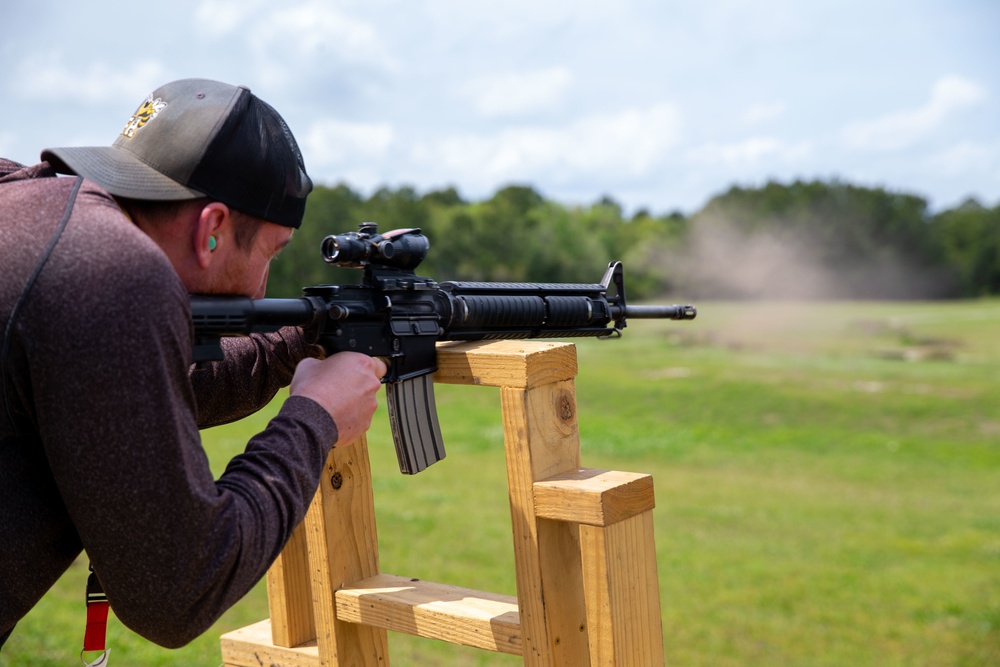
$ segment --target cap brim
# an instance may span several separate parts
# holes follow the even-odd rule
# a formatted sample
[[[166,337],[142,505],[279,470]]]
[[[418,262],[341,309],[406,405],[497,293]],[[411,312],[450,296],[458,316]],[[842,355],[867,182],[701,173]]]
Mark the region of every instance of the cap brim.
[[[113,195],[135,199],[154,200],[182,200],[203,197],[203,193],[185,186],[167,177],[147,165],[127,151],[111,146],[96,147],[81,147],[49,148],[42,151],[41,159],[50,163],[57,172],[80,175],[97,183]]]

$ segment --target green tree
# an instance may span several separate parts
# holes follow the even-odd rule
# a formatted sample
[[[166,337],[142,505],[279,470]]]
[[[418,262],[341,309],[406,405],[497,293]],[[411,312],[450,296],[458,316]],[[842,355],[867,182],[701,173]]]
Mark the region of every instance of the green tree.
[[[626,220],[621,204],[607,194],[588,206],[567,206],[548,200],[530,185],[508,184],[483,201],[465,201],[453,186],[420,194],[413,187],[379,188],[367,199],[345,184],[317,188],[308,201],[304,225],[272,266],[268,296],[298,296],[305,285],[356,282],[361,272],[333,268],[322,261],[319,249],[324,236],[356,230],[359,222],[376,221],[381,231],[419,226],[431,240],[431,251],[417,272],[441,280],[560,282],[596,282],[610,260],[624,260],[630,298],[660,298],[672,291],[685,298],[723,297],[814,296],[849,298],[933,297],[1000,293],[1000,206],[989,209],[973,201],[931,217],[925,200],[917,196],[838,182],[797,181],[787,184],[770,182],[759,188],[731,187],[689,218],[678,211],[656,217],[644,208]],[[814,295],[808,288],[823,285]]]
[[[348,272],[328,265],[321,259],[321,240],[329,235],[355,230],[358,224],[364,201],[362,197],[345,184],[339,184],[334,187],[317,186],[308,198],[302,227],[295,231],[290,242],[272,263],[269,272],[267,296],[272,297],[296,297],[301,295],[303,286],[349,282],[357,282]]]
[[[983,207],[979,202],[970,199],[954,209],[945,211],[935,216],[932,226],[935,240],[944,255],[957,274],[963,293],[968,296],[995,295],[1000,294],[1000,204],[991,209]]]

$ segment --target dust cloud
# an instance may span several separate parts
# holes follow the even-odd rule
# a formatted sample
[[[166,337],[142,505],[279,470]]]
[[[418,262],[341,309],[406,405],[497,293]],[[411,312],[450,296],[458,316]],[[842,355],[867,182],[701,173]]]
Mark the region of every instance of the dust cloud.
[[[865,257],[845,250],[845,245],[834,238],[824,239],[818,231],[775,226],[745,229],[722,217],[698,217],[693,223],[683,247],[670,252],[664,263],[673,291],[696,298],[766,300],[903,299],[943,297],[949,288],[948,282],[939,271],[917,267],[892,247],[871,252]]]

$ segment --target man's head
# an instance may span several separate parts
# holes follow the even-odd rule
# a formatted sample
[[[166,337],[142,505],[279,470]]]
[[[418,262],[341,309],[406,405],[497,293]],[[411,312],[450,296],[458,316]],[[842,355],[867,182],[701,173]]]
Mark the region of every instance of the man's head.
[[[262,295],[267,275],[267,263],[290,238],[292,230],[301,226],[306,197],[313,188],[294,137],[279,114],[245,88],[203,79],[187,79],[169,83],[152,92],[133,113],[112,146],[44,149],[41,156],[59,172],[82,175],[110,191],[141,228],[152,236],[167,253],[189,291]]]
[[[293,229],[244,214],[210,198],[170,201],[136,200],[118,197],[117,201],[133,222],[156,242],[168,257],[189,293],[242,295],[259,298],[265,295],[270,262],[291,239]]]
[[[295,139],[280,115],[246,88],[203,79],[186,79],[169,83],[152,92],[133,114],[111,146],[44,149],[41,156],[59,172],[77,174],[94,181],[116,196],[139,200],[184,200],[207,197],[248,215],[290,228],[300,227],[306,198],[312,187]]]

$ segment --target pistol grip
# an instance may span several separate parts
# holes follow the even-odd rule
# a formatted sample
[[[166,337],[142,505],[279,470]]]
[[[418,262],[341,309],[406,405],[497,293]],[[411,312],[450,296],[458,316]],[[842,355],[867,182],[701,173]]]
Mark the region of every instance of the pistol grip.
[[[394,444],[401,474],[416,474],[446,456],[437,414],[432,375],[430,373],[386,384],[387,404]]]

